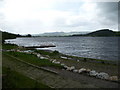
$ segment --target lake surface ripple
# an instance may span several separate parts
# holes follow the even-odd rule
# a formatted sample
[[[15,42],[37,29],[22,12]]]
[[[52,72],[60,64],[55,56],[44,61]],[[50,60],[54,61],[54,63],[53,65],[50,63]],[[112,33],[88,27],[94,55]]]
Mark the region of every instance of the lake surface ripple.
[[[119,53],[118,45],[119,43],[118,42],[120,39],[120,37],[33,37],[29,38],[25,37],[24,38],[10,39],[5,41],[7,42],[16,44],[20,46],[30,46],[34,45],[35,47],[35,45],[54,44],[56,45],[56,47],[46,48],[43,49],[57,50],[62,53],[69,55],[77,56],[82,57],[94,58],[98,59],[109,60],[118,60],[118,51]]]

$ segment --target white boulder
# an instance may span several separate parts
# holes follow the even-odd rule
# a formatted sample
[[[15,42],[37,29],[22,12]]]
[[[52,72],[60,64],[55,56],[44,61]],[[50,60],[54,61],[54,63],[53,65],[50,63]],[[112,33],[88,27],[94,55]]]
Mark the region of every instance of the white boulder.
[[[76,61],[79,62],[79,60]]]
[[[56,64],[60,64],[60,62],[53,62]]]
[[[56,62],[56,60],[53,60],[52,63]]]
[[[70,67],[66,67],[66,70],[70,71],[71,70]]]
[[[62,59],[67,59],[67,57],[61,56]]]
[[[82,68],[78,70],[78,73],[81,73],[87,70],[84,68]]]
[[[109,75],[108,74],[104,72],[101,72],[97,74],[96,77],[102,79],[109,79]]]
[[[75,67],[73,66],[69,67],[67,67],[67,70],[71,71],[75,69]]]
[[[41,56],[40,59],[48,59],[48,58]]]
[[[70,70],[74,70],[75,68],[75,66],[71,66],[70,69]]]
[[[61,63],[61,66],[65,66],[65,64]]]
[[[66,69],[69,67],[65,65],[63,67]]]
[[[37,54],[37,57],[40,58],[42,56],[39,54]]]
[[[94,70],[93,70],[89,72],[89,75],[91,76],[95,76],[99,73]]]

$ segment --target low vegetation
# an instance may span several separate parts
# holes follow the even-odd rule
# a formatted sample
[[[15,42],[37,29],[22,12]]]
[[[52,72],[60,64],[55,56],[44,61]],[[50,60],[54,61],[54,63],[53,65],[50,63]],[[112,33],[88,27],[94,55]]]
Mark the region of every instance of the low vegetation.
[[[19,47],[17,45],[13,44],[2,44],[2,49],[8,49],[6,50],[13,49],[17,49]]]
[[[15,57],[26,62],[39,66],[49,66],[58,68],[62,68],[60,65],[51,63],[48,59],[41,59],[36,56],[32,54],[28,54],[19,52],[15,52],[11,51],[12,52],[3,52],[3,54],[7,54]]]

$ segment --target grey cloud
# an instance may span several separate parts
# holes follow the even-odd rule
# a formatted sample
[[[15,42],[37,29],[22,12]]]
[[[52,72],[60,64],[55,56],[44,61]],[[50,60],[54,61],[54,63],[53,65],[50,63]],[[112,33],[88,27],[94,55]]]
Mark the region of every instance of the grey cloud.
[[[54,21],[54,25],[58,27],[64,27],[66,23],[66,19],[64,18],[58,18]]]
[[[82,30],[80,31],[87,30],[94,30],[104,28],[116,28],[116,26],[118,18],[118,3],[116,2],[96,2],[98,11],[100,10],[100,12],[95,12],[91,18],[93,18],[93,20],[87,20],[87,17],[86,17],[83,19],[79,18],[75,19],[72,20],[72,16],[71,18],[63,17],[62,16],[57,18],[53,23],[54,25],[49,28],[48,26],[48,29],[56,30],[57,31],[61,31],[65,30],[66,31],[71,30],[69,31],[73,30],[77,31]],[[8,31],[12,32],[27,33],[28,33],[28,30],[30,33],[43,32],[48,31],[47,28],[47,26],[44,26],[44,22],[43,24],[39,19],[37,20],[25,20],[22,22],[14,23],[13,25],[10,23],[4,21],[4,18],[6,18],[1,12],[0,15],[0,28],[5,29]],[[86,12],[85,14],[81,9],[79,12],[79,8],[85,3],[81,3],[73,2],[75,3],[65,2],[67,3],[60,2],[62,3],[57,3],[53,9],[54,10],[58,11],[71,12],[73,13],[73,16],[78,16],[82,15],[82,14],[86,16]],[[2,8],[4,4],[4,0],[0,0],[0,8]],[[71,19],[72,21],[71,22],[69,25],[66,23],[68,19]],[[93,16],[96,15],[97,17],[97,18]],[[119,7],[120,9],[120,5],[119,3]],[[120,19],[119,20],[120,22]]]
[[[67,19],[65,18],[57,18],[55,21],[54,25],[58,27],[74,27],[85,26],[90,25],[90,22],[83,20],[82,20],[78,18],[79,19],[75,19],[71,21],[70,20],[70,24],[67,24]]]
[[[79,19],[80,20],[73,21],[73,23],[69,25],[66,26],[69,27],[78,27],[82,26],[87,27],[93,24],[93,22],[85,21],[83,21]]]
[[[108,28],[113,26],[113,27],[117,28],[116,27],[118,23],[118,3],[116,2],[97,2],[96,5],[97,3],[97,8],[95,8],[101,11],[94,14],[98,15],[97,16],[97,18],[94,18],[94,16],[92,21],[82,20],[78,18],[78,19],[71,21],[73,22],[69,25],[65,24],[63,20],[61,19],[59,20],[61,21],[57,22],[62,24],[59,24],[65,27],[81,27],[79,26],[89,27],[94,26],[92,27],[96,26],[95,27],[98,25],[102,27],[100,28],[104,27],[108,27]]]
[[[97,14],[99,18],[96,20],[98,21],[100,26],[102,27],[106,27],[116,29],[117,28],[118,20],[118,2],[97,2],[97,9],[100,10],[98,14]]]
[[[118,19],[118,2],[98,2],[97,4],[97,8],[101,10],[101,13],[100,11],[99,16],[104,17],[107,19],[111,20],[112,22],[116,22]]]

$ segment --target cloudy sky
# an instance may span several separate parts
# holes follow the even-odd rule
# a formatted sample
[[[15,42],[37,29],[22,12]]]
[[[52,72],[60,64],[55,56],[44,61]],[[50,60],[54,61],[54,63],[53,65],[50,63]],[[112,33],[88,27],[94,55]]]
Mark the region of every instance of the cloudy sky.
[[[25,34],[29,33],[31,34],[35,34],[47,32],[68,32],[75,31],[79,32],[86,31],[93,31],[106,28],[114,30],[118,30],[118,2],[110,2],[114,0],[107,0],[108,2],[101,2],[102,0],[98,1],[100,2],[94,2],[96,1],[92,0],[88,2],[88,0],[0,0],[0,29],[6,31],[14,33]],[[117,1],[119,0],[115,0],[113,1]]]

